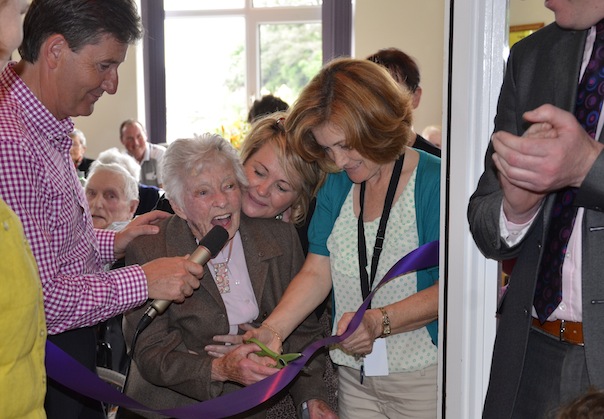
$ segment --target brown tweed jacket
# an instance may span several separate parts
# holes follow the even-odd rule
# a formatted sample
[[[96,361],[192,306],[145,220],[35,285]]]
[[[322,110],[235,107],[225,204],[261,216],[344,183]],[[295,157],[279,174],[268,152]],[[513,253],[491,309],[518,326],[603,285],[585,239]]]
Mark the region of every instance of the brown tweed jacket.
[[[130,369],[125,392],[147,406],[160,409],[172,408],[218,397],[223,394],[241,389],[241,385],[231,382],[211,381],[211,359],[204,350],[204,346],[213,342],[212,336],[229,333],[229,324],[224,303],[212,277],[206,268],[199,289],[182,304],[172,304],[164,314],[158,317],[139,335]],[[259,308],[258,323],[266,318],[277,304],[294,275],[299,271],[304,259],[296,230],[291,224],[275,220],[246,218],[242,213],[240,230],[247,266]],[[160,223],[160,231],[157,235],[138,237],[127,249],[126,264],[142,264],[160,257],[180,256],[192,253],[197,244],[186,222],[175,215]],[[309,364],[311,373],[298,376],[290,390],[296,405],[313,398],[326,400],[327,396],[323,376],[325,362],[322,355],[317,357]],[[284,352],[300,351],[310,343],[322,336],[322,328],[313,312],[284,343]],[[136,326],[148,305],[125,314],[123,327],[126,343],[130,345]],[[264,417],[267,406],[261,406],[244,416]],[[162,416],[147,413],[143,416],[154,418]]]

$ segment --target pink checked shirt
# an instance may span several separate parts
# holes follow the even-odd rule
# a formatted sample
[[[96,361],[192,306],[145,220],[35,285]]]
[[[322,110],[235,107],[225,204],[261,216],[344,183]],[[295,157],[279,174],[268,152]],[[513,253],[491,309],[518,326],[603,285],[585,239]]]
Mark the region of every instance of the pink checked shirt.
[[[20,218],[37,262],[44,293],[44,301],[48,333],[55,334],[74,328],[92,325],[144,303],[147,297],[147,282],[142,269],[136,265],[108,272],[103,272],[103,264],[113,261],[115,232],[94,229],[86,199],[69,155],[71,140],[67,134],[73,130],[73,123],[69,118],[59,121],[45,108],[13,70],[11,62],[0,75],[0,195]]]

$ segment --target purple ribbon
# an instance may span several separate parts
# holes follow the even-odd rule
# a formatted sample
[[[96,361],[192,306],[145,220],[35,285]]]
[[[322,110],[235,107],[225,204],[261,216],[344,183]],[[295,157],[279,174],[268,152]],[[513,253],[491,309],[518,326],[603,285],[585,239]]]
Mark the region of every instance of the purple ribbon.
[[[373,296],[380,288],[391,280],[409,272],[429,268],[438,264],[438,241],[434,241],[419,247],[406,255],[393,266],[364,301],[353,317],[345,333],[339,336],[331,336],[312,343],[302,352],[302,356],[275,374],[263,380],[234,392],[209,400],[174,409],[158,410],[151,409],[126,396],[103,381],[95,374],[87,369],[49,341],[46,346],[46,369],[48,377],[70,389],[87,397],[121,406],[130,409],[150,411],[180,419],[195,419],[199,418],[216,419],[235,415],[246,411],[264,402],[287,386],[297,375],[314,353],[320,348],[341,342],[351,335],[358,327]]]

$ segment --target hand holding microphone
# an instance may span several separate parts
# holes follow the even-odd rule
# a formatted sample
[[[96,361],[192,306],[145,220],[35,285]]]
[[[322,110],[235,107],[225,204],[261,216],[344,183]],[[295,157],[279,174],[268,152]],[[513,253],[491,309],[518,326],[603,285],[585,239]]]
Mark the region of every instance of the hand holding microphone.
[[[211,259],[216,256],[228,240],[229,236],[227,230],[220,226],[214,226],[203,238],[200,242],[196,250],[187,259],[200,265],[205,265]],[[146,328],[157,315],[163,314],[172,302],[172,300],[154,299],[141,319],[138,329],[139,333]]]

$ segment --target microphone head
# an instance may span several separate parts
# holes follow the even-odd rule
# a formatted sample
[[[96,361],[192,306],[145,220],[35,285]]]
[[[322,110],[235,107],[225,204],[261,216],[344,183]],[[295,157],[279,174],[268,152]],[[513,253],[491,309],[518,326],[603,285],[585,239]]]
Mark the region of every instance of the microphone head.
[[[200,246],[204,246],[211,254],[213,259],[217,255],[224,246],[229,239],[229,235],[227,230],[221,226],[216,225],[205,235],[199,243]]]

